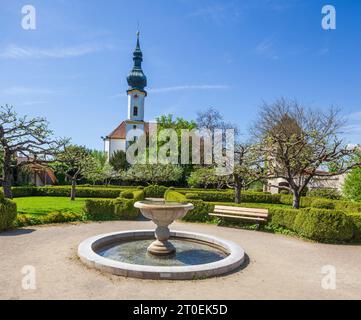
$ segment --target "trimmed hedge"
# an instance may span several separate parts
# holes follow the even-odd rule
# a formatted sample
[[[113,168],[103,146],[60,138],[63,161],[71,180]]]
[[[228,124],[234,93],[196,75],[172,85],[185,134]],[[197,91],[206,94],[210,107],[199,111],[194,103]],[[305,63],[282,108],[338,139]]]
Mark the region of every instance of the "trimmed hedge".
[[[206,202],[202,200],[190,200],[189,202],[194,205],[194,209],[188,212],[186,216],[182,218],[182,220],[192,222],[207,222],[215,219],[208,214],[214,211],[214,205],[210,203]],[[165,194],[166,201],[187,202],[186,196],[178,192],[171,189],[168,189]]]
[[[51,187],[13,187],[12,189],[14,198],[23,197],[40,196],[63,197],[70,197],[71,187],[69,186],[55,186]],[[76,197],[83,198],[110,198],[110,199],[119,197],[119,194],[125,189],[116,188],[94,187],[76,187]]]
[[[192,192],[190,188],[186,194],[187,199],[194,199],[194,197],[208,202],[227,202],[234,203],[235,197],[233,190],[229,191],[202,191]],[[276,204],[280,203],[281,194],[273,194],[256,192],[245,191],[241,193],[241,201],[248,203],[269,203]]]
[[[331,200],[340,200],[342,197],[339,191],[334,189],[326,188],[322,189],[314,189],[308,192],[307,191],[307,196],[310,197],[323,198]]]
[[[354,234],[354,239],[357,240],[361,240],[361,214],[359,213],[350,213],[352,214],[348,214],[348,216],[351,220],[353,224]]]
[[[312,201],[311,206],[312,208],[325,209],[334,210],[335,208],[335,203],[333,201],[325,199],[319,198],[321,199],[316,199]]]
[[[270,208],[269,211],[269,221],[274,225],[279,226],[292,230],[294,229],[294,223],[297,216],[299,212],[299,210],[295,209],[275,208]]]
[[[69,212],[53,212],[43,217],[39,216],[39,217],[30,216],[23,214],[19,214],[15,222],[16,227],[21,227],[37,225],[48,224],[62,223],[69,222],[82,221],[84,217],[83,216],[82,214],[73,213]]]
[[[4,197],[1,191],[0,194],[0,232],[4,231],[13,227],[15,221],[17,216],[17,210],[16,203],[10,200],[4,198]]]
[[[139,216],[140,210],[134,207],[134,203],[138,201],[144,200],[145,196],[143,190],[137,190],[132,192],[132,199],[120,197],[116,199],[102,200],[86,200],[85,205],[85,213],[86,219],[94,221],[101,221],[124,220],[130,220],[135,219]]]
[[[165,193],[166,192],[168,188],[164,186],[155,185],[151,185],[144,188],[145,196],[148,198],[163,198]]]
[[[294,227],[294,231],[295,231],[302,236],[318,241],[324,242],[325,241],[348,241],[352,239],[354,231],[352,222],[346,214],[341,211],[337,211],[321,209],[311,209],[307,210],[300,210],[295,220]]]

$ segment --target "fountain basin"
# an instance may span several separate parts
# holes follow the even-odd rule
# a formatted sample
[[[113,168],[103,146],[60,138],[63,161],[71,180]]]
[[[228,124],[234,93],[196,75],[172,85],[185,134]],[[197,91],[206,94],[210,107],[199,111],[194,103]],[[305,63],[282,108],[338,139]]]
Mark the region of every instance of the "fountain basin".
[[[243,264],[245,257],[244,250],[234,243],[215,237],[203,234],[180,231],[171,231],[170,236],[172,240],[180,241],[195,242],[223,252],[224,256],[220,260],[209,263],[205,263],[179,266],[167,266],[136,264],[110,259],[101,255],[105,251],[122,243],[143,240],[151,240],[154,236],[154,230],[138,230],[130,231],[120,232],[96,236],[86,240],[79,245],[78,254],[82,262],[91,267],[106,273],[122,276],[146,279],[167,279],[182,280],[212,277],[230,272]]]
[[[182,203],[154,200],[146,200],[137,202],[133,205],[137,208],[139,208],[144,217],[152,220],[157,226],[155,230],[155,236],[156,240],[149,245],[147,250],[150,254],[164,256],[174,254],[176,250],[175,246],[169,241],[170,235],[169,225],[171,225],[176,219],[180,219],[186,215],[188,211],[192,210],[195,207],[190,203]]]

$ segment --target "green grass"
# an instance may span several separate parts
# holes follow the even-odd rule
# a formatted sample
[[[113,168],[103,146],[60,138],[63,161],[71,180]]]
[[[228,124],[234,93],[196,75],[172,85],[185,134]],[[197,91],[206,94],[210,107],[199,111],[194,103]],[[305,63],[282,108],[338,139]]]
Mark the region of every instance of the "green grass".
[[[17,203],[18,214],[25,214],[28,216],[45,216],[53,212],[65,212],[69,213],[82,214],[86,198],[79,198],[74,201],[71,201],[70,198],[60,197],[27,197],[23,198],[17,198],[13,200]]]

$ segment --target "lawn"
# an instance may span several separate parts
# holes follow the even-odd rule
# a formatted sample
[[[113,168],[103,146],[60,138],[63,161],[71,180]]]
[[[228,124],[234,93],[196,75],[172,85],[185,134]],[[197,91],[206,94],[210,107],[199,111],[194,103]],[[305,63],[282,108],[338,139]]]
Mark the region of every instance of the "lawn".
[[[70,198],[64,197],[25,197],[23,198],[18,198],[14,199],[17,205],[18,213],[33,216],[45,216],[50,213],[55,212],[64,212],[80,214],[83,212],[84,205],[86,198],[79,198],[74,201],[71,201]]]

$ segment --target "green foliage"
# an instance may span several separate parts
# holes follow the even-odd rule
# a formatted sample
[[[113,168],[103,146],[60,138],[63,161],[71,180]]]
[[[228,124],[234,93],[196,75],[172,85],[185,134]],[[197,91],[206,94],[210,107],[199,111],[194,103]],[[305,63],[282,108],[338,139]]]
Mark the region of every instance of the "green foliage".
[[[344,183],[343,188],[343,192],[346,198],[353,201],[360,201],[361,203],[361,167],[352,170],[347,176]]]
[[[113,153],[112,157],[111,157],[109,162],[113,169],[117,171],[126,170],[129,168],[129,163],[128,163],[126,158],[126,154],[124,151],[120,150]]]
[[[43,216],[35,216],[22,214],[18,215],[16,220],[15,223],[16,227],[21,227],[46,224],[64,223],[69,222],[82,221],[84,217],[83,218],[83,214],[76,213],[70,212],[52,212],[47,215]]]
[[[311,206],[312,208],[327,209],[331,210],[335,209],[335,203],[333,201],[325,199],[316,199],[312,201]]]
[[[177,182],[181,179],[183,174],[183,170],[181,166],[177,165],[167,164],[135,164],[126,171],[121,173],[121,177],[124,181],[128,181],[132,183],[136,182],[141,183],[150,183],[155,184],[166,183]]]
[[[198,169],[197,169],[192,172],[191,173],[187,180],[189,186],[194,187],[203,187],[207,188],[211,186],[213,187],[220,188],[224,187],[227,183],[228,177],[223,175],[224,176],[217,175],[215,171],[215,168],[202,167]]]
[[[360,202],[342,201],[334,201],[336,210],[346,210],[350,212],[361,212],[361,204]]]
[[[14,198],[21,197],[43,196],[60,197],[69,197],[71,192],[71,186],[54,186],[52,187],[13,187],[12,190],[13,190]],[[77,187],[77,197],[84,198],[117,198],[122,189],[118,188],[92,187]]]
[[[94,200],[90,199],[85,201],[85,210],[86,218],[87,220],[98,221],[103,221],[116,220],[117,218],[115,214],[115,205],[114,200]]]
[[[2,192],[0,192],[0,232],[8,229],[12,227],[16,218],[17,214],[17,208],[16,203],[10,200],[4,198],[4,196]]]
[[[144,188],[144,190],[146,197],[151,198],[163,198],[166,191],[167,191],[167,187],[163,186],[155,185],[151,185]]]
[[[344,212],[331,210],[319,209],[310,209],[308,210],[304,209],[299,211],[295,220],[293,229],[300,235],[310,239],[322,242],[333,241],[350,241],[353,237],[353,225],[349,217]]]
[[[120,197],[114,200],[86,200],[85,207],[86,217],[88,220],[99,221],[126,220],[136,219],[139,215],[139,210],[134,207],[134,202],[140,201],[144,199],[144,193],[142,190],[133,191],[132,199]]]
[[[274,225],[284,227],[288,229],[293,230],[295,220],[299,212],[299,210],[295,209],[290,209],[274,207],[269,209],[269,216],[270,214],[269,221]]]
[[[352,213],[348,214],[348,216],[351,220],[353,224],[354,230],[354,236],[355,240],[361,240],[361,213]]]
[[[190,203],[194,204],[194,209],[188,212],[187,214],[182,220],[186,221],[201,222],[205,222],[209,221],[214,220],[210,215],[209,217],[209,213],[213,212],[214,208],[214,205],[210,203],[205,202],[201,200],[191,200]],[[182,203],[187,202],[186,196],[178,192],[168,189],[165,194],[165,199],[168,201],[173,201]]]
[[[309,197],[321,198],[325,198],[331,200],[340,200],[342,197],[339,191],[334,189],[329,188],[325,188],[323,189],[314,189],[308,192],[307,195]]]
[[[186,193],[185,195],[186,199],[195,200],[200,200],[200,198],[199,194],[195,193]]]
[[[134,195],[133,192],[129,191],[123,191],[122,193],[121,191],[120,197],[126,199],[134,199]]]

